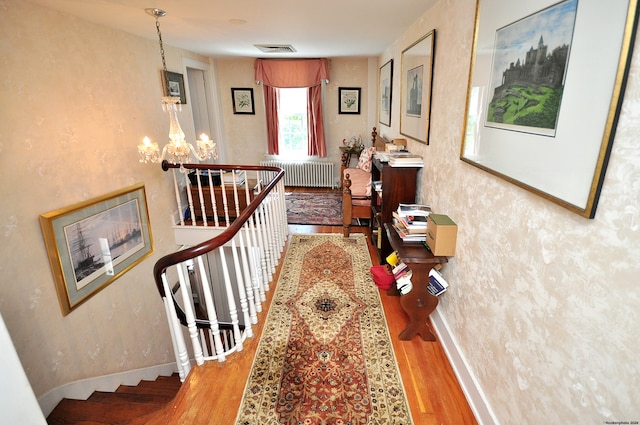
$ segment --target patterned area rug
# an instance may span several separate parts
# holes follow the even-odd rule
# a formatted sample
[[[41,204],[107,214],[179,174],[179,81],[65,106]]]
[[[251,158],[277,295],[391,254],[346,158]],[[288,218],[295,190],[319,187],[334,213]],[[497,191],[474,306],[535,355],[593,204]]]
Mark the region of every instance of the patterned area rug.
[[[293,192],[285,194],[287,214],[287,219],[289,224],[323,225],[338,226],[342,225],[342,194],[339,192],[327,192],[311,193]]]
[[[333,234],[319,235],[294,235],[286,255],[236,422],[243,425],[266,424],[353,425],[360,424],[385,424],[408,425],[412,422],[378,292],[369,272],[371,263],[364,235],[355,234],[348,238]]]

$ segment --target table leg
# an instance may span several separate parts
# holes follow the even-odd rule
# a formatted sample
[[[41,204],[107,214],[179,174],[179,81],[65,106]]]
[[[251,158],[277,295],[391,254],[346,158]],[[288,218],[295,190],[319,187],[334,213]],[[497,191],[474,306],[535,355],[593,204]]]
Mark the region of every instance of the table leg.
[[[400,296],[400,302],[402,307],[409,317],[409,322],[406,328],[399,335],[399,340],[411,340],[417,334],[425,341],[436,341],[435,336],[427,324],[427,321],[430,315],[435,309],[438,303],[438,298],[430,293],[426,290],[426,285],[414,285],[413,289],[408,294]]]

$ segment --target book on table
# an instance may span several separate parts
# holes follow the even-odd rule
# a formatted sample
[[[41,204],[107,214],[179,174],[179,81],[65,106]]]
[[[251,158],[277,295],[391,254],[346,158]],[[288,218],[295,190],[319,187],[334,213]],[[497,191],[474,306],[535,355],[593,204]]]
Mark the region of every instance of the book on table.
[[[392,223],[392,226],[396,231],[401,239],[405,242],[421,242],[426,241],[426,232],[422,233],[409,233],[404,229],[397,223]]]
[[[430,206],[423,204],[416,204],[400,203],[397,209],[397,213],[402,216],[422,216],[426,217],[430,214],[431,210]]]
[[[427,230],[427,226],[426,217],[420,216],[400,216],[396,211],[392,212],[394,220],[394,224],[398,225],[398,227],[406,233],[411,234],[425,234]]]
[[[446,291],[449,285],[444,278],[441,273],[434,269],[431,269],[429,273],[429,280],[427,288],[429,292],[433,295],[437,296],[441,294]]]

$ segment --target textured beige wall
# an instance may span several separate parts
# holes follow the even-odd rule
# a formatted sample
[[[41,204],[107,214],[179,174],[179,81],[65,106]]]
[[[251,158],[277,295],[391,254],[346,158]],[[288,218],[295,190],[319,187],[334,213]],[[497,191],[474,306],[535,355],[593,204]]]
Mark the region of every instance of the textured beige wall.
[[[216,64],[222,109],[228,162],[233,163],[257,164],[265,159],[266,147],[266,124],[264,114],[264,105],[263,86],[255,84],[253,57],[240,59],[216,59]],[[367,115],[369,106],[366,101],[368,94],[368,58],[332,58],[330,62],[330,83],[326,86],[325,109],[326,136],[328,159],[338,165],[340,160],[339,146],[343,139],[360,134],[366,144],[370,138],[371,129],[367,127]],[[231,87],[253,88],[256,111],[256,115],[233,115],[231,96]],[[361,113],[353,115],[338,114],[338,87],[361,87]]]
[[[157,166],[138,163],[136,146],[146,134],[160,142],[167,139],[169,119],[161,110],[160,59],[157,41],[143,39],[101,27],[22,1],[0,1],[0,140],[0,310],[37,397],[63,384],[80,379],[167,363],[174,360],[164,310],[153,281],[152,268],[156,259],[176,249],[169,223],[171,177]],[[61,314],[38,220],[40,214],[126,187],[138,182],[145,182],[155,253],[65,317]],[[168,67],[176,70],[181,68],[183,52],[167,48]]]
[[[410,142],[411,149],[424,155],[426,164],[421,177],[420,199],[432,205],[437,212],[448,214],[459,226],[457,254],[443,271],[451,285],[449,291],[441,297],[439,306],[500,423],[508,424],[602,424],[614,420],[640,420],[640,362],[639,358],[640,312],[640,148],[636,140],[640,129],[640,50],[635,54],[622,112],[595,220],[586,219],[459,160],[473,32],[475,2],[471,0],[442,0],[421,17],[380,58],[380,65],[393,56],[395,63],[395,76],[392,127],[384,131],[393,136],[399,135],[399,79],[400,52],[431,29],[437,28],[437,49],[434,76],[431,146]],[[591,100],[585,93],[585,106]]]

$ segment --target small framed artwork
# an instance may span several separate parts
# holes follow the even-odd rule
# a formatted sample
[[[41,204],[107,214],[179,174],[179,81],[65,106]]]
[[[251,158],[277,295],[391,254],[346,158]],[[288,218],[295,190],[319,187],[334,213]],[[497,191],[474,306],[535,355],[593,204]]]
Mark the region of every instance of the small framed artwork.
[[[594,217],[615,133],[630,65],[632,47],[637,27],[638,2],[634,0],[603,2],[599,0],[532,0],[525,2],[514,2],[510,0],[479,0],[467,98],[465,125],[460,155],[461,160],[508,181],[587,218]],[[598,29],[594,30],[592,22],[598,22]]]
[[[379,122],[384,125],[390,126],[391,122],[392,83],[393,79],[393,59],[391,59],[381,67],[379,73],[379,107],[378,105],[379,113]]]
[[[339,114],[360,114],[361,95],[361,88],[345,87],[339,87]]]
[[[400,133],[422,143],[429,144],[429,137],[432,81],[435,47],[435,33],[435,28],[403,51],[401,57],[401,98]]]
[[[233,110],[234,114],[255,114],[253,88],[231,88],[233,106]]]
[[[40,222],[46,248],[62,312],[66,315],[153,253],[153,249],[144,184],[139,184],[58,210],[41,215]]]
[[[165,76],[167,85],[168,93],[165,93],[166,96],[179,97],[181,104],[187,104],[186,95],[183,74],[167,71]]]

